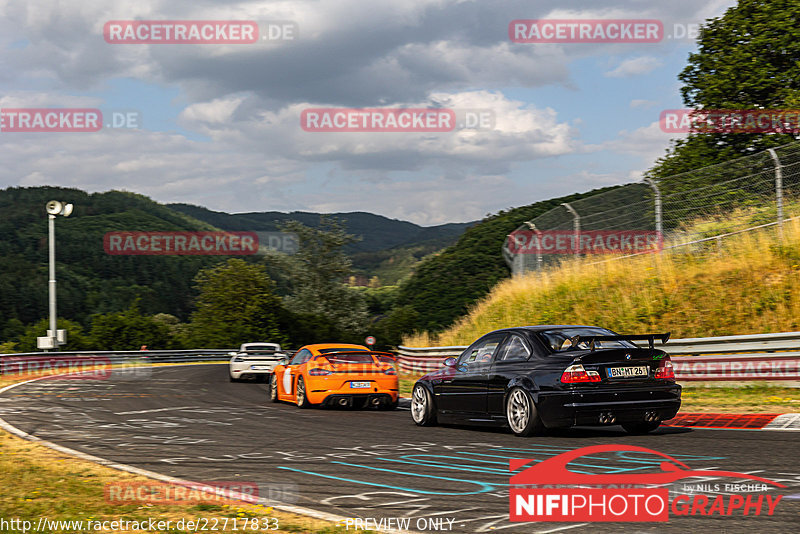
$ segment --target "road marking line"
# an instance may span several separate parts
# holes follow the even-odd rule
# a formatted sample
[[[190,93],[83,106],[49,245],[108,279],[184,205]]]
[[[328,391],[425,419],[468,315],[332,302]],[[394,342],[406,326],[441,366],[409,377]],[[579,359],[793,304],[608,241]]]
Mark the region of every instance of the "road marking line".
[[[178,410],[193,409],[200,408],[197,406],[186,406],[182,407],[172,407],[157,409],[144,410],[123,412],[117,412],[113,415],[129,415],[149,413]]]
[[[584,526],[589,525],[589,523],[580,523],[582,524],[571,525],[559,527],[553,529],[541,531],[536,531],[536,534],[547,534],[560,531],[576,528]]]
[[[95,456],[48,441],[28,433],[14,426],[0,417],[0,428],[25,440],[37,443],[62,453],[70,455],[117,470],[140,475],[165,482],[186,485],[196,485],[199,483],[147,470],[126,464],[115,462],[101,457]],[[269,506],[278,510],[336,523],[344,523],[348,517],[309,508],[287,504],[279,504],[264,498],[253,499],[250,495],[244,495],[241,501]],[[0,388],[0,394],[17,387],[51,377],[41,377],[30,380],[16,383]],[[407,531],[391,529],[386,529],[382,532],[401,534],[421,534],[417,531],[411,530]],[[222,493],[214,491],[224,496],[226,492],[222,489]],[[194,364],[179,364],[174,367]]]

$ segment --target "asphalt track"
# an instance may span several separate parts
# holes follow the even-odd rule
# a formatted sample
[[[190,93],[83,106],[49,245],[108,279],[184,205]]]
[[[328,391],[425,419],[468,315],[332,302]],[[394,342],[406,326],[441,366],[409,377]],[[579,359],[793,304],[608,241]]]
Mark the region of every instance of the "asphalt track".
[[[536,438],[518,438],[501,430],[449,426],[425,428],[414,426],[408,410],[382,412],[370,410],[300,409],[292,405],[268,403],[265,383],[228,383],[226,365],[194,365],[150,368],[105,379],[51,379],[29,382],[0,393],[0,418],[28,434],[85,453],[157,473],[197,481],[240,481],[260,484],[262,497],[278,498],[294,505],[351,518],[410,518],[410,530],[432,531],[435,526],[454,532],[692,532],[704,529],[720,532],[800,532],[800,432],[663,428],[648,436],[628,436],[618,427],[570,430]],[[786,484],[787,490],[770,490],[771,495],[784,495],[773,516],[671,517],[668,523],[509,523],[508,462],[510,458],[544,459],[568,450],[598,444],[640,445],[672,456],[695,469],[714,469],[751,473]],[[593,457],[579,467],[589,473],[640,472],[653,469],[653,458],[629,454]],[[683,494],[689,485],[733,483],[731,478],[686,479],[671,488]]]

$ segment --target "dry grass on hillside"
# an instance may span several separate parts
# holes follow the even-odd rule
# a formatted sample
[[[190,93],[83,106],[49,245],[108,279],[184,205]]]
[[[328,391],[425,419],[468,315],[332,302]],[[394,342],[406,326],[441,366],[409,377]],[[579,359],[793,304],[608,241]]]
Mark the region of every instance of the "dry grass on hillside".
[[[425,333],[408,336],[402,344],[408,346],[462,345],[493,329],[528,324],[596,324],[622,332],[671,331],[673,338],[711,336],[800,330],[800,220],[795,219],[785,223],[783,244],[779,240],[774,228],[740,234],[720,241],[699,245],[690,253],[686,248],[592,264],[597,258],[566,261],[556,268],[501,282],[461,320],[438,336]]]

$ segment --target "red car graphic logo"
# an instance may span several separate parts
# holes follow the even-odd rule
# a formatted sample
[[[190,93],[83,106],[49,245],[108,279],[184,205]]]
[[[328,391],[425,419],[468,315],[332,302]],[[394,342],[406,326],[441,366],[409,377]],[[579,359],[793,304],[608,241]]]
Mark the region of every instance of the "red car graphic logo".
[[[593,485],[616,484],[651,484],[659,485],[671,483],[685,478],[705,476],[722,477],[729,477],[752,480],[767,483],[783,489],[787,486],[760,477],[738,472],[714,470],[693,470],[687,465],[668,455],[644,447],[611,444],[585,447],[566,452],[554,457],[542,461],[510,477],[510,485]],[[662,457],[667,460],[660,463],[661,472],[636,474],[627,473],[621,474],[588,474],[571,471],[566,467],[572,461],[583,456],[594,454],[621,451],[646,453]],[[524,465],[536,461],[532,459],[511,459],[510,470],[514,471]]]

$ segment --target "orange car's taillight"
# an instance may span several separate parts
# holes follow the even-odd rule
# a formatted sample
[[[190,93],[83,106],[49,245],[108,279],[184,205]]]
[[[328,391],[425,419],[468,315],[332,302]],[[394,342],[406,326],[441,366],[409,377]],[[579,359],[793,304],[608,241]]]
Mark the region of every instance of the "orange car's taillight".
[[[320,368],[313,368],[308,371],[309,376],[325,376],[333,374],[331,370]]]
[[[391,367],[384,370],[383,371],[384,374],[389,375],[396,375],[397,373],[395,369]]]

